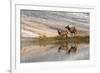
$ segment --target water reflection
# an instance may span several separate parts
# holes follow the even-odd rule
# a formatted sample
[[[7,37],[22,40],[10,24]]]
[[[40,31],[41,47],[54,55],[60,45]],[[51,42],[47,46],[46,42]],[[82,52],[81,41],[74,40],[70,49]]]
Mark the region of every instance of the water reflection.
[[[75,43],[64,42],[60,43],[43,45],[41,44],[42,45],[36,44],[33,43],[35,42],[26,41],[28,42],[23,41],[25,42],[22,41],[21,54],[21,63],[25,63],[38,62],[43,62],[56,61],[60,61],[75,60],[88,60],[89,58],[89,44],[87,43],[77,43],[73,42]]]
[[[65,43],[59,45],[61,46],[58,47],[58,51],[59,53],[63,50],[67,53],[65,54],[76,53],[78,51],[77,44],[76,43],[72,43],[69,47],[68,42]]]

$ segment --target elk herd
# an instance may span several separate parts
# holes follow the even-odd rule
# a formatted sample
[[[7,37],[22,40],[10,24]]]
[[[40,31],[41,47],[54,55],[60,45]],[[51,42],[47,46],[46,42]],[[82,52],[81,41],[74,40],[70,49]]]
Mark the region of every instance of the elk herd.
[[[77,31],[76,27],[75,26],[71,27],[68,25],[66,27],[65,25],[65,30],[62,30],[58,29],[57,31],[59,36],[64,37],[66,37],[67,39],[69,33],[71,37],[74,37],[76,35]]]

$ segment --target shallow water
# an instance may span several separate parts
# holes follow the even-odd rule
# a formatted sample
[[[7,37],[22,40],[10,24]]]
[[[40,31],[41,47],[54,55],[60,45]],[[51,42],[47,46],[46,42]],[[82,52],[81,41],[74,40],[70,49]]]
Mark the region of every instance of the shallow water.
[[[77,60],[89,60],[89,44],[85,43],[68,43],[68,42],[66,43],[54,44],[40,45],[36,44],[35,46],[34,42],[30,41],[32,40],[28,41],[24,41],[24,39],[21,44],[21,56],[20,60],[21,58],[21,63],[25,63],[38,62],[43,62],[58,61],[62,61]]]

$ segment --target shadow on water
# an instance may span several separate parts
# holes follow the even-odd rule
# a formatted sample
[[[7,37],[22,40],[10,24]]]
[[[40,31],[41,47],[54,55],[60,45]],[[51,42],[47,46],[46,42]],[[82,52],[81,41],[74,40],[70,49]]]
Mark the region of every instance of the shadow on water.
[[[62,40],[63,41],[59,40],[56,40],[56,42],[54,41],[51,42],[50,40],[50,42],[46,40],[41,40],[43,41],[39,40],[37,43],[37,41],[31,42],[33,41],[21,41],[22,45],[21,50],[21,63],[25,63],[38,62],[43,62],[56,61],[60,61],[75,60],[89,60],[89,43],[87,42],[77,42],[73,40],[75,39],[71,39],[71,42],[64,40],[66,41]]]

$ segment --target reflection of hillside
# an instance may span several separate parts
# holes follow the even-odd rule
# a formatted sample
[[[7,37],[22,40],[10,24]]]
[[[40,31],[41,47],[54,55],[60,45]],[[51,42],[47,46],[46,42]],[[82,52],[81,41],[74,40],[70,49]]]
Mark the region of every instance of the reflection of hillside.
[[[52,48],[51,45],[45,46],[46,47],[42,46],[36,46],[38,45],[34,46],[36,45],[33,46],[32,44],[31,46],[23,47],[21,50],[21,55],[28,56],[29,55],[33,55],[35,57],[36,56],[37,58],[37,56],[42,54],[43,56],[44,52],[45,52],[50,50],[51,47],[51,49],[55,46],[52,45]]]
[[[52,61],[62,60],[66,59],[68,56],[68,60],[70,60],[70,56],[75,56],[77,57],[73,59],[75,59],[80,56],[76,56],[78,55],[82,56],[79,54],[84,54],[84,53],[85,52],[87,53],[85,53],[87,55],[88,51],[86,52],[87,51],[84,50],[88,50],[89,49],[83,49],[85,48],[89,48],[88,45],[89,44],[82,43],[84,44],[79,43],[75,43],[61,42],[57,44],[44,44],[46,45],[42,44],[41,45],[37,44],[33,44],[36,42],[24,41],[25,42],[22,41],[21,56],[21,62],[32,62],[36,61],[34,62],[43,61],[49,61],[54,60]]]

